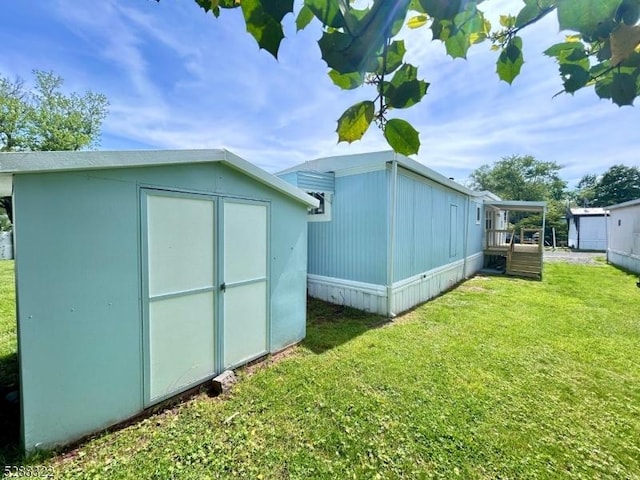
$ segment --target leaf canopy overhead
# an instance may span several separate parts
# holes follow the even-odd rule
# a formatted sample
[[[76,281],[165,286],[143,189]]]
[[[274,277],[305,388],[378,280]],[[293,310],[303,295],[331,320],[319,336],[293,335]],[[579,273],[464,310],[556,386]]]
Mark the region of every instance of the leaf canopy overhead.
[[[556,60],[563,92],[572,94],[579,90],[592,87],[596,95],[619,106],[632,105],[640,92],[640,0],[523,0],[523,5],[516,15],[502,15],[498,25],[492,26],[479,7],[483,0],[370,0],[363,9],[362,3],[351,0],[305,0],[296,15],[296,29],[301,30],[314,21],[320,22],[323,32],[318,44],[333,83],[341,89],[353,89],[362,86],[372,87],[373,93],[369,100],[347,109],[339,120],[337,129],[339,141],[352,141],[361,137],[372,122],[376,123],[393,149],[417,152],[420,145],[416,130],[407,123],[392,122],[388,115],[394,110],[412,107],[419,103],[427,92],[428,83],[416,77],[417,67],[405,61],[406,45],[395,37],[405,25],[412,29],[425,29],[425,39],[443,43],[448,55],[454,58],[465,58],[470,47],[488,41],[492,49],[499,52],[496,62],[496,73],[500,79],[510,84],[515,81],[524,65],[524,46],[520,32],[550,14],[555,13],[560,30],[568,34],[567,40],[547,47],[544,54]],[[194,0],[200,7],[218,17],[223,9],[241,7],[247,30],[260,46],[276,58],[284,35],[283,19],[294,10],[294,0]],[[355,110],[361,114],[353,118]]]

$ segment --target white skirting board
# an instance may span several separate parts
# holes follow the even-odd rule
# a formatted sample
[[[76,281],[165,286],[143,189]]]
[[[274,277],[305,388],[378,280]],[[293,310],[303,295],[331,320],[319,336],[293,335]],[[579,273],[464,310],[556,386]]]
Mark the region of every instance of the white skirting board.
[[[640,255],[632,254],[609,249],[607,252],[607,260],[609,263],[625,269],[629,271],[634,272],[640,274]]]
[[[308,292],[310,296],[332,303],[351,307],[368,312],[386,316],[394,316],[417,305],[426,301],[451,288],[464,279],[474,274],[483,267],[483,253],[477,253],[467,258],[466,265],[463,259],[400,281],[393,284],[392,291],[391,312],[387,300],[387,290],[385,286],[308,274]]]

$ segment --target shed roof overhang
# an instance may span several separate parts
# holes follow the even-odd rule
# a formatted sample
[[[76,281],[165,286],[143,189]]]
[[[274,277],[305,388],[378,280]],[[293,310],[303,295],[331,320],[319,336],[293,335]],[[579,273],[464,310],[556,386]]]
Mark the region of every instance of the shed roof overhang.
[[[212,149],[210,150],[149,150],[127,151],[67,151],[45,152],[22,152],[0,153],[0,196],[11,195],[12,185],[12,175],[17,174],[43,173],[141,167],[150,166],[177,165],[220,162],[300,202],[312,207],[317,207],[320,202],[299,189],[224,149]]]
[[[513,201],[506,200],[502,201],[485,201],[485,205],[489,207],[497,210],[520,211],[524,212],[545,213],[546,211],[546,202],[540,201]]]

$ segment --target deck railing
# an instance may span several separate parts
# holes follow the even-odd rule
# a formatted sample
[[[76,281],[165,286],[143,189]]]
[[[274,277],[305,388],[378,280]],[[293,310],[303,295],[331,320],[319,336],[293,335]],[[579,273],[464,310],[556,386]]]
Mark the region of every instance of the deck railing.
[[[509,245],[509,239],[513,237],[513,230],[509,230],[487,229],[485,237],[485,249],[507,249]]]
[[[521,228],[518,236],[515,235],[515,230],[495,229],[490,229],[486,230],[485,241],[485,250],[512,250],[516,249],[523,250],[525,249],[530,250],[536,250],[542,251],[543,245],[543,237],[541,228]]]
[[[520,244],[525,245],[537,246],[538,251],[543,251],[544,237],[543,232],[541,228],[521,228],[520,232]]]

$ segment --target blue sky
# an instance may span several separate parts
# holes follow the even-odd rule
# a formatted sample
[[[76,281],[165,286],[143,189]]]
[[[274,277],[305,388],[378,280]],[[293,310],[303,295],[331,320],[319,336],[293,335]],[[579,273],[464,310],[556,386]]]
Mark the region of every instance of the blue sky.
[[[219,20],[204,12],[191,0],[106,0],[99,2],[82,2],[75,0],[20,1],[4,2],[0,26],[0,73],[11,78],[18,76],[31,82],[33,69],[52,70],[64,78],[67,92],[92,90],[104,93],[110,100],[110,112],[104,124],[100,149],[226,148],[272,173],[308,159],[388,149],[381,133],[373,125],[361,142],[337,144],[336,121],[347,106],[373,96],[367,87],[345,92],[332,85],[316,44],[321,32],[316,24],[296,34],[293,15],[289,15],[278,61],[260,49],[245,31],[239,10],[225,11]],[[552,98],[562,88],[555,63],[540,53],[558,37],[556,21],[551,16],[524,33],[525,63],[521,76],[511,86],[499,81],[495,73],[496,54],[485,43],[473,48],[466,61],[447,58],[442,45],[431,41],[427,29],[403,32],[409,51],[406,58],[419,66],[419,76],[431,83],[428,93],[419,106],[397,113],[413,123],[420,133],[422,146],[416,160],[463,183],[473,169],[512,154],[530,154],[543,161],[555,161],[562,165],[561,176],[573,186],[585,173],[601,173],[614,164],[638,165],[639,142],[637,108],[620,108],[596,97],[592,90]],[[492,0],[481,4],[493,18],[497,12],[517,12],[521,4],[518,0]]]

